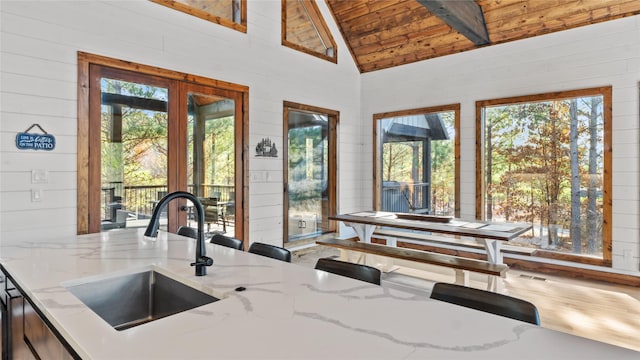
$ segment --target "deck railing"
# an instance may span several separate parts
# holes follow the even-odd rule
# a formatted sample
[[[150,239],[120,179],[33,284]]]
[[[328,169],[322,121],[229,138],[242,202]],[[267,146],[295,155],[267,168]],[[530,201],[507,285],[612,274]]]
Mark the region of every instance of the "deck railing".
[[[102,188],[102,219],[114,222],[116,210],[126,210],[129,214],[133,215],[137,218],[143,218],[151,216],[154,207],[161,198],[167,194],[167,185],[122,186],[122,183],[107,183]],[[234,191],[234,185],[224,185],[206,184],[201,187],[201,197],[209,198],[216,197],[221,201],[233,201]],[[187,192],[194,193],[195,185],[189,185]]]

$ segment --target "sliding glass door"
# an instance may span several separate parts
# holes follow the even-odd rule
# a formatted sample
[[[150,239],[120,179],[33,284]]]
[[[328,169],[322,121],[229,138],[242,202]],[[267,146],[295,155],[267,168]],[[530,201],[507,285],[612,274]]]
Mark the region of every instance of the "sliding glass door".
[[[236,201],[236,148],[236,114],[240,111],[237,100],[233,94],[206,87],[189,85],[185,89],[186,100],[187,136],[186,150],[187,158],[186,177],[189,191],[200,198],[205,208],[205,221],[208,234],[224,234],[235,237]],[[189,209],[187,216],[188,223],[195,219],[193,212]]]
[[[242,106],[248,95],[244,87],[203,78],[193,77],[203,83],[187,82],[181,80],[187,77],[138,64],[131,69],[124,69],[86,62],[80,57],[81,83],[79,114],[79,164],[86,160],[86,170],[79,166],[78,174],[78,233],[107,231],[120,228],[146,227],[155,208],[162,197],[173,191],[188,191],[197,196],[205,206],[204,222],[207,235],[222,234],[242,239],[246,230],[243,222],[246,166],[243,161],[243,146],[246,142],[244,129],[247,122]],[[192,204],[182,198],[171,202],[161,213],[160,228],[173,233],[182,225],[196,227],[197,215]],[[122,62],[93,56],[86,56],[95,60],[121,66]],[[219,83],[227,87],[218,87]]]
[[[286,158],[285,180],[286,184],[285,201],[285,242],[289,242],[307,239],[329,232],[335,231],[335,225],[333,221],[329,221],[328,216],[335,214],[336,200],[335,184],[336,160],[336,139],[335,134],[337,119],[337,112],[289,103],[285,108]]]
[[[169,89],[171,85],[167,80],[109,69],[101,69],[98,79],[100,93],[100,229],[104,231],[116,228],[147,226],[152,211],[155,205],[168,191],[169,124]],[[166,211],[161,218],[161,225],[166,229],[167,220]]]

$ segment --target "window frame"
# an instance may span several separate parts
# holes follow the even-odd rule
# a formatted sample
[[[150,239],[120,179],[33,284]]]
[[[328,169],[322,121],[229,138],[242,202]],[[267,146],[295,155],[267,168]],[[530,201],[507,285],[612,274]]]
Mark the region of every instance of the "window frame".
[[[220,25],[245,33],[247,33],[247,0],[240,0],[241,6],[240,12],[241,12],[240,24],[235,22],[193,7],[186,4],[170,0],[148,0],[150,1],[170,8]]]
[[[380,147],[378,136],[378,121],[386,118],[395,117],[417,115],[431,113],[437,113],[450,111],[454,111],[454,127],[456,132],[454,141],[455,173],[455,191],[455,209],[454,211],[455,217],[460,217],[461,208],[460,207],[460,107],[460,103],[412,109],[381,113],[373,114],[373,157],[374,161],[373,168],[373,206],[374,210],[378,210],[382,207],[380,190],[382,181],[380,164],[382,155],[378,150]]]
[[[109,68],[111,72],[125,71],[166,80],[180,85],[186,83],[196,85],[203,85],[225,91],[235,92],[242,103],[235,106],[238,110],[242,109],[237,121],[242,131],[236,131],[236,143],[237,159],[243,159],[236,162],[236,205],[236,214],[240,225],[236,227],[236,238],[245,239],[249,232],[248,210],[249,206],[249,163],[244,154],[248,151],[249,137],[248,139],[249,119],[248,111],[249,87],[189,74],[78,51],[78,57],[77,150],[77,234],[83,234],[100,232],[100,195],[93,190],[96,184],[100,185],[100,174],[99,167],[100,155],[95,155],[95,143],[100,144],[100,126],[92,123],[91,110],[101,103],[98,90],[93,92],[94,99],[89,87],[96,81],[91,79],[91,67],[95,66]],[[183,179],[186,183],[186,173],[169,174],[176,177],[169,182],[176,184]],[[170,110],[174,116],[179,116],[179,110]],[[168,159],[174,162],[179,159]],[[185,141],[177,138],[178,142]],[[178,121],[173,121],[177,126]],[[186,219],[186,214],[181,215]]]
[[[337,64],[338,55],[338,51],[336,43],[315,1],[307,0],[282,0],[281,40],[281,45],[292,48],[293,49]],[[333,54],[332,56],[318,52],[312,50],[296,43],[287,40],[287,2],[294,1],[300,2],[314,19],[311,19],[320,22],[316,26],[320,25],[322,31],[316,29],[318,35],[322,40],[331,44],[333,49]]]
[[[612,86],[599,87],[511,97],[476,101],[476,188],[475,214],[477,219],[484,220],[484,209],[486,205],[484,190],[486,186],[484,162],[485,141],[485,120],[483,114],[483,109],[488,106],[492,106],[560,100],[579,97],[598,96],[603,96],[603,212],[602,247],[603,251],[602,258],[596,258],[589,256],[555,252],[542,249],[537,249],[534,256],[578,263],[608,267],[612,267]]]

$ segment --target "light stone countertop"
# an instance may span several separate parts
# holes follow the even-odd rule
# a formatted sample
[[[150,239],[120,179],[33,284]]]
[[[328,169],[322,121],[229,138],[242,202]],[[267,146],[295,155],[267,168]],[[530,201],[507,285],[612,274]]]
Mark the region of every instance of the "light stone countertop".
[[[144,229],[114,231],[68,238],[16,243],[3,239],[0,249],[1,263],[26,294],[64,337],[80,356],[87,359],[214,359],[443,359],[640,359],[640,353],[435,300],[393,288],[381,287],[303,267],[207,243],[207,255],[215,259],[206,276],[196,277],[190,263],[194,260],[195,240],[161,232],[155,241],[142,236]],[[153,269],[222,299],[213,303],[122,331],[115,330],[63,287],[88,280]],[[233,290],[240,286],[247,288],[242,293]]]

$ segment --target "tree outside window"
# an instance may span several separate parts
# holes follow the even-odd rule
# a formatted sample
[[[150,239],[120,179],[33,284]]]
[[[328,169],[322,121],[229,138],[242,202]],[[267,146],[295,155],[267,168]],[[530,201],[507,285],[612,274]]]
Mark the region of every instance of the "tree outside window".
[[[482,116],[482,172],[480,180],[483,203],[478,208],[483,219],[499,222],[524,222],[532,225],[532,231],[513,241],[525,246],[559,253],[585,255],[602,259],[610,256],[610,222],[605,221],[605,205],[609,202],[610,172],[605,178],[607,164],[610,160],[610,143],[607,139],[607,120],[609,116],[605,91],[581,91],[546,97],[537,96],[530,99],[518,98],[479,102]]]

